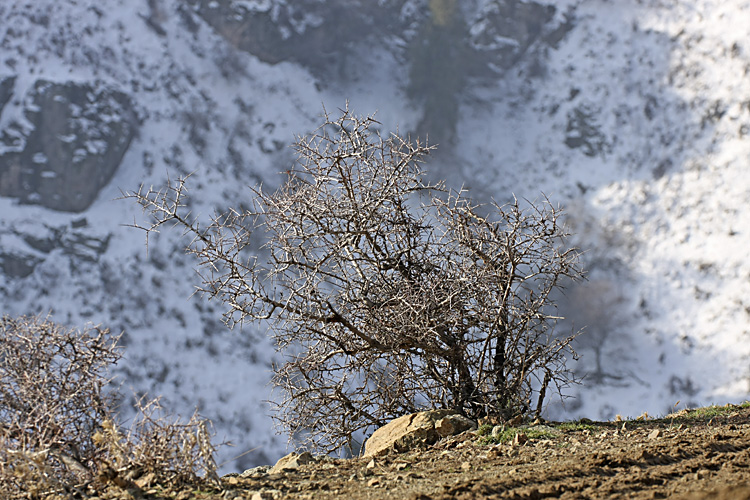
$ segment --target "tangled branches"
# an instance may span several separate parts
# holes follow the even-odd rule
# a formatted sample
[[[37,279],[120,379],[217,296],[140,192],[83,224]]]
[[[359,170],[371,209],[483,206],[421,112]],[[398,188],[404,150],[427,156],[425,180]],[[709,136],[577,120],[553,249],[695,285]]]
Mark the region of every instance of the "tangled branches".
[[[194,238],[187,249],[199,257],[203,292],[227,305],[226,319],[229,325],[250,320],[271,320],[276,344],[288,355],[285,364],[276,367],[274,382],[282,392],[275,417],[294,435],[325,451],[353,446],[353,438],[402,414],[430,407],[454,408],[471,417],[494,414],[506,417],[541,410],[549,387],[559,391],[571,381],[565,362],[573,336],[556,336],[553,331],[557,319],[552,294],[567,278],[580,279],[577,251],[565,247],[566,230],[560,223],[560,211],[546,199],[541,204],[475,205],[464,190],[455,191],[427,182],[420,164],[431,148],[393,135],[382,139],[374,119],[353,116],[347,109],[336,121],[328,117],[315,133],[297,140],[298,161],[281,188],[272,193],[254,188],[252,209],[218,216],[203,228],[184,211],[185,179],[162,190],[141,190],[131,194],[152,216],[149,232],[168,222],[176,223]],[[243,254],[256,232],[265,233],[267,261]]]
[[[113,393],[105,391],[107,371],[121,356],[117,345],[118,337],[110,335],[108,330],[96,327],[80,331],[66,328],[50,320],[37,317],[5,317],[0,318],[0,497],[9,499],[66,498],[95,496],[97,490],[110,485],[133,491],[152,485],[200,484],[218,481],[214,459],[215,448],[212,444],[207,422],[195,415],[185,424],[162,413],[157,400],[137,403],[138,415],[129,430],[123,432],[115,422]]]

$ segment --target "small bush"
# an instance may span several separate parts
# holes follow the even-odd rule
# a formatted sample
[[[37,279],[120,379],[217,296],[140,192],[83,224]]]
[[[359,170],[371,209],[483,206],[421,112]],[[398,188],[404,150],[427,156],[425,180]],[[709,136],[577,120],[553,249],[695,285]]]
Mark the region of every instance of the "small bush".
[[[84,497],[97,488],[111,484],[130,489],[152,483],[199,482],[216,479],[216,468],[206,422],[194,415],[186,424],[168,423],[158,412],[158,402],[138,405],[139,415],[126,435],[121,434],[114,415],[115,394],[105,390],[109,382],[106,371],[121,358],[117,336],[111,336],[108,330],[96,327],[80,331],[67,329],[46,318],[4,316],[0,321],[0,497],[10,499],[28,499],[75,496]]]

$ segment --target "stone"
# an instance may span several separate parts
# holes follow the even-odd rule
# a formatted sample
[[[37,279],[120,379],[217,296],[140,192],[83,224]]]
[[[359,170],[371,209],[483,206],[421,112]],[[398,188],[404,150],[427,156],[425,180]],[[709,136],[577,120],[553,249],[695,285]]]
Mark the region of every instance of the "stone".
[[[507,423],[509,426],[514,427],[519,425],[523,423],[524,419],[523,415],[517,415],[509,420]]]
[[[528,438],[525,433],[517,433],[514,438],[513,441],[513,446],[521,446],[527,442]]]
[[[270,474],[275,474],[280,473],[286,470],[291,470],[299,468],[302,465],[315,462],[315,459],[310,452],[304,452],[300,454],[293,452],[278,460],[276,464],[267,472]]]
[[[435,422],[435,429],[441,437],[446,437],[455,435],[466,431],[478,428],[476,422],[460,414],[455,414],[453,415],[449,415]]]
[[[278,490],[262,490],[254,492],[250,498],[252,500],[275,500],[282,496],[282,492]]]
[[[488,459],[493,459],[498,458],[503,456],[505,449],[500,444],[492,446],[487,452],[486,455]]]
[[[245,470],[240,475],[240,477],[245,478],[260,477],[266,475],[273,466],[267,465],[263,465],[259,466]]]
[[[424,446],[433,444],[441,437],[435,429],[435,423],[448,416],[457,414],[456,410],[430,410],[407,415],[397,418],[375,431],[365,443],[364,457],[369,457],[383,455],[391,451],[400,453]]]

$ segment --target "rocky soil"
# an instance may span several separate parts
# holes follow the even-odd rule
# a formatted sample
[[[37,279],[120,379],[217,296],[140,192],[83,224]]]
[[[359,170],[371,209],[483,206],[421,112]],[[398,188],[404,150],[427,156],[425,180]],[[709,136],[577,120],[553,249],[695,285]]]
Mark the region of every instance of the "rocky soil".
[[[442,440],[428,448],[374,458],[342,459],[320,458],[309,463],[296,464],[280,472],[259,468],[222,478],[223,491],[219,492],[181,491],[177,498],[226,499],[391,499],[434,500],[454,498],[463,499],[620,498],[749,499],[750,493],[750,403],[677,412],[662,419],[652,419],[645,415],[637,419],[608,422],[583,421],[560,423],[547,422],[508,428],[492,437],[487,426]],[[143,493],[152,498],[161,497],[158,489]]]

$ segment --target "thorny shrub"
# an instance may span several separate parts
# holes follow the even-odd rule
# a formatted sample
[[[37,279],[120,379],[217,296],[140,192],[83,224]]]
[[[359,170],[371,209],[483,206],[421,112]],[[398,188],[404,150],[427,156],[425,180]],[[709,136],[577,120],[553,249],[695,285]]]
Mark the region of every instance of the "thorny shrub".
[[[194,416],[185,424],[169,423],[156,412],[158,402],[138,403],[139,416],[123,436],[114,421],[115,392],[106,392],[108,368],[121,358],[117,336],[111,336],[108,330],[96,327],[81,331],[67,329],[45,317],[0,318],[0,497],[8,499],[66,497],[73,494],[84,497],[98,487],[110,485],[131,488],[153,484],[168,484],[176,481],[199,482],[216,479],[216,468],[206,422]]]
[[[199,258],[200,290],[227,305],[225,320],[230,326],[250,320],[271,320],[276,345],[287,354],[286,363],[275,367],[274,383],[282,391],[275,416],[291,435],[320,451],[357,450],[353,440],[395,417],[426,408],[455,408],[471,418],[491,414],[507,418],[532,411],[541,412],[548,388],[559,391],[573,380],[565,365],[573,335],[554,335],[557,318],[551,294],[569,278],[579,279],[578,252],[565,246],[566,231],[559,221],[561,212],[546,199],[540,203],[475,205],[464,190],[455,191],[426,181],[421,163],[431,148],[393,134],[383,139],[376,130],[379,124],[371,117],[359,118],[346,109],[338,120],[328,117],[316,132],[295,142],[298,159],[282,186],[273,193],[254,187],[252,208],[216,216],[205,226],[187,212],[185,177],[160,190],[142,188],[125,196],[138,201],[151,218],[149,225],[133,224],[151,234],[165,224],[176,224],[193,238],[187,249]],[[254,240],[265,235],[267,260],[245,254]]]

